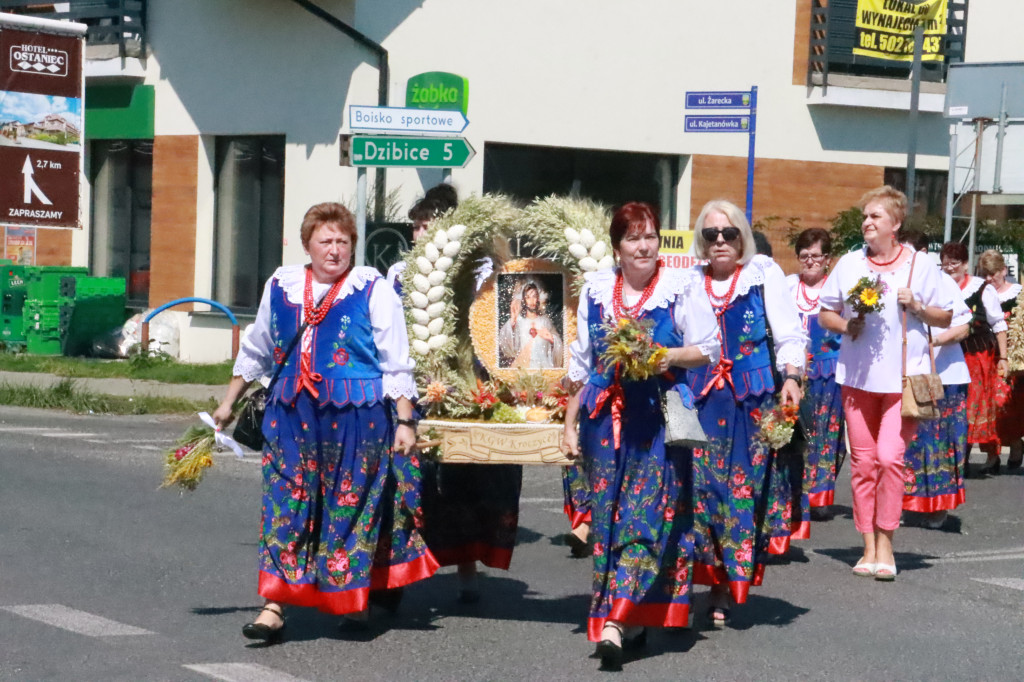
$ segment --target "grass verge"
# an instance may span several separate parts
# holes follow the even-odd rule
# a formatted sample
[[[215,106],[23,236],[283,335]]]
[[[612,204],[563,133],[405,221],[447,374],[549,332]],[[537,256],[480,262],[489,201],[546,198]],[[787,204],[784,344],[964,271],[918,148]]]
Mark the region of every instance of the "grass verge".
[[[13,385],[0,381],[0,404],[6,405],[37,408],[58,409],[76,413],[92,413],[122,415],[165,414],[193,414],[200,411],[210,411],[216,408],[216,402],[212,400],[203,402],[192,401],[188,399],[151,396],[140,396],[130,397],[93,393],[81,390],[72,379],[66,378],[52,386],[46,387]]]
[[[56,356],[52,357],[10,353],[0,353],[0,371],[43,373],[72,378],[123,378],[157,381],[167,383],[185,383],[209,385],[225,385],[231,380],[233,363],[229,361],[215,364],[192,364],[180,363],[165,356],[152,357],[136,355],[128,359],[116,360]]]

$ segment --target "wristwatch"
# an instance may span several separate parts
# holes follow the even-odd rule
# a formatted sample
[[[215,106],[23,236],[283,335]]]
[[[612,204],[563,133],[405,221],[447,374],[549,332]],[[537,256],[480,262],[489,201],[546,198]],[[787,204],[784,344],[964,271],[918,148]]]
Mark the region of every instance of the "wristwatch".
[[[418,421],[414,419],[402,419],[397,419],[397,424],[401,426],[407,426],[415,430],[418,424]]]
[[[784,375],[784,381],[791,379],[795,381],[799,387],[802,387],[802,377],[797,374],[789,373]]]

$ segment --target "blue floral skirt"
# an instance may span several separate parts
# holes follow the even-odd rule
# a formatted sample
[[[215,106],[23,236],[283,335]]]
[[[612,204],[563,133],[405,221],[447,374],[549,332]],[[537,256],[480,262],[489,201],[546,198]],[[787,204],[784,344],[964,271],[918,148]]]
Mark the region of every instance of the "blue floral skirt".
[[[811,408],[812,420],[805,432],[806,441],[804,463],[803,489],[807,496],[810,508],[833,505],[838,462],[845,457],[846,449],[844,430],[845,424],[842,408],[841,387],[833,376],[809,379],[803,400],[808,402]]]
[[[614,446],[613,421],[607,404],[594,418],[583,407],[580,425],[581,446],[590,488],[594,569],[593,594],[588,623],[588,638],[597,642],[607,619],[627,625],[686,627],[689,613],[691,546],[688,533],[693,518],[686,500],[679,493],[690,484],[690,450],[673,448],[666,453],[659,395],[632,389],[626,384],[620,449]],[[581,403],[586,406],[589,386],[585,388]]]
[[[341,614],[366,609],[370,589],[398,588],[430,576],[439,568],[421,536],[420,476],[418,456],[393,453],[393,411],[390,404],[336,407],[331,404],[321,407],[303,390],[291,406],[274,400],[268,404],[264,420],[263,487],[262,528],[259,546],[259,594],[266,599]]]
[[[965,491],[963,478],[968,434],[967,407],[968,385],[948,385],[944,387],[944,398],[940,401],[941,419],[919,422],[916,433],[904,452],[904,471],[905,493],[903,500],[903,510],[919,512],[934,512],[954,509],[965,501]]]
[[[694,584],[728,585],[736,604],[745,602],[750,585],[761,585],[767,554],[783,554],[788,550],[791,526],[791,490],[787,463],[758,438],[759,428],[752,413],[771,410],[777,402],[772,394],[749,395],[738,403],[729,388],[713,389],[696,404],[700,421],[710,441],[705,448],[695,448],[693,454]]]
[[[562,477],[564,501],[564,511],[569,519],[572,530],[585,523],[589,525],[592,521],[590,491],[588,478],[582,464],[572,466],[567,466],[562,468]]]

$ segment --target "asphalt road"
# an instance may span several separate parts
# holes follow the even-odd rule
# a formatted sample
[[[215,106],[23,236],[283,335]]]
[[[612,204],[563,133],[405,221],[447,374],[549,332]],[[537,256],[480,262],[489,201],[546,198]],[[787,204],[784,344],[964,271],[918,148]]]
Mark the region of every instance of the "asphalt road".
[[[366,641],[348,641],[335,632],[336,619],[307,609],[290,610],[286,642],[267,648],[244,641],[239,629],[257,610],[255,546],[259,509],[259,473],[256,455],[240,462],[224,454],[194,495],[159,489],[162,450],[188,423],[180,418],[75,416],[0,406],[0,680],[585,680],[616,675],[600,671],[584,632],[591,562],[570,559],[560,536],[566,530],[557,468],[535,467],[525,470],[519,542],[510,572],[491,571],[482,584],[484,599],[474,606],[457,605],[455,577],[448,571],[410,589],[397,617],[380,616]],[[968,500],[941,532],[909,527],[897,532],[898,580],[889,585],[851,576],[849,569],[859,552],[849,512],[848,478],[842,477],[837,518],[814,525],[811,540],[797,543],[788,562],[769,567],[763,587],[752,589],[748,605],[735,609],[730,628],[707,629],[703,591],[696,596],[691,629],[676,633],[655,632],[643,654],[626,664],[621,680],[1020,680],[1024,593],[1023,476],[1009,475],[968,481]]]

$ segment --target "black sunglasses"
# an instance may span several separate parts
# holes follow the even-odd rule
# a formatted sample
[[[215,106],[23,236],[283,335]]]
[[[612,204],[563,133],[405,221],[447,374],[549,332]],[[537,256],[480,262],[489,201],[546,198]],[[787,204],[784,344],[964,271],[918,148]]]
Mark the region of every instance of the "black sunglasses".
[[[740,237],[741,231],[739,228],[732,226],[722,228],[704,227],[701,232],[703,239],[709,243],[713,243],[717,241],[720,234],[726,242],[731,242],[736,240]]]

